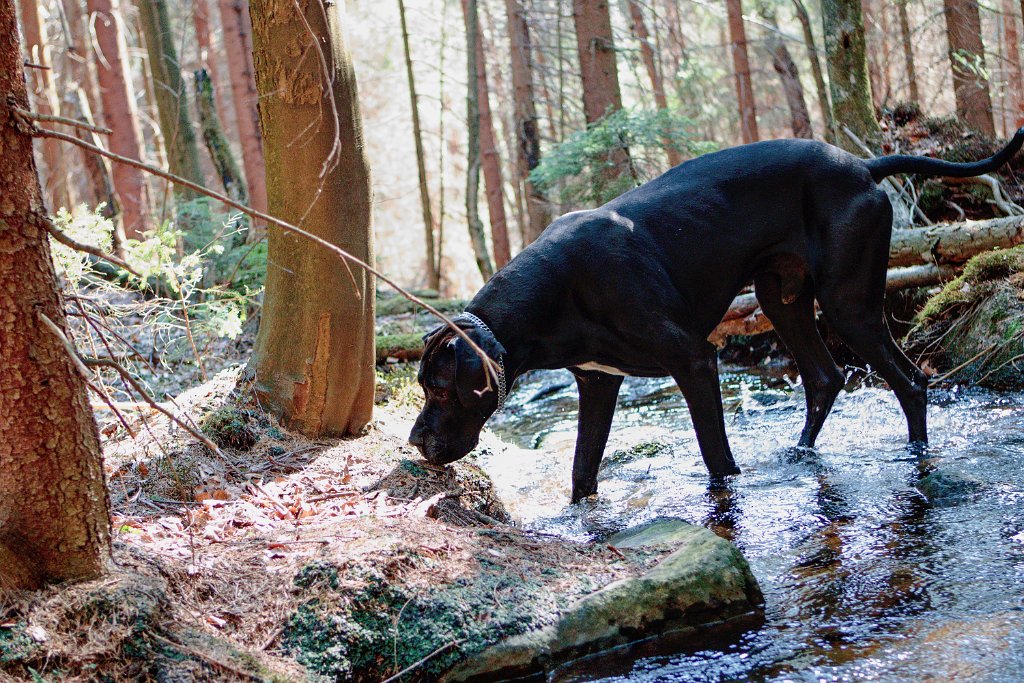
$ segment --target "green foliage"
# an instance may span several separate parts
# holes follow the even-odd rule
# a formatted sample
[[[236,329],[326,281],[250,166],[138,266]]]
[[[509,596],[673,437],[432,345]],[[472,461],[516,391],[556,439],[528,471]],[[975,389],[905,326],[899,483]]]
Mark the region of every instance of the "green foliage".
[[[530,176],[531,181],[546,193],[559,188],[560,201],[578,205],[601,204],[628,190],[636,184],[651,179],[667,168],[663,152],[667,144],[687,156],[699,155],[715,149],[714,143],[694,141],[690,133],[691,120],[666,111],[632,110],[623,109],[612,113],[582,131],[575,132],[547,152]],[[628,174],[610,177],[607,170],[614,167],[613,155],[622,147],[628,147],[636,180]]]

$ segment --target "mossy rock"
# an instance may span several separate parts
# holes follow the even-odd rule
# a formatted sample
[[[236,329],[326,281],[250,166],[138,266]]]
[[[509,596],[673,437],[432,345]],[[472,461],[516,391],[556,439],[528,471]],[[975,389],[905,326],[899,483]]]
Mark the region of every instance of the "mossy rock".
[[[941,373],[954,373],[948,378],[955,382],[1003,390],[1019,390],[1024,388],[1024,374],[1020,365],[1024,357],[1024,244],[1011,249],[994,251],[976,256],[967,263],[962,275],[949,282],[939,293],[932,297],[917,316],[918,325],[908,336],[909,351],[922,353]]]
[[[619,449],[604,458],[602,462],[602,469],[623,465],[640,460],[654,457],[669,451],[671,447],[669,445],[655,441],[646,441],[634,445],[626,449]]]
[[[980,492],[984,486],[982,481],[972,476],[958,472],[936,469],[919,480],[916,487],[928,500],[932,504],[939,507],[943,507],[956,504],[972,498]]]
[[[748,616],[756,620],[763,611],[763,597],[746,561],[733,545],[703,527],[691,526],[686,529],[677,529],[678,548],[645,574],[614,582],[564,608],[550,626],[517,634],[510,632],[504,640],[455,668],[445,677],[444,681],[494,680],[547,673],[573,659],[650,637],[700,625]]]
[[[417,304],[401,296],[392,296],[386,298],[378,299],[376,307],[376,316],[381,317],[413,313],[425,310]],[[447,299],[426,297],[421,299],[444,314],[462,312],[468,302],[462,299]]]
[[[387,362],[389,358],[394,358],[400,361],[408,361],[417,360],[421,357],[424,346],[423,335],[418,333],[410,334],[385,334],[376,336],[376,362],[379,364]]]
[[[244,409],[231,405],[225,405],[209,413],[201,420],[200,427],[202,432],[221,448],[233,448],[239,450],[250,450],[259,439],[259,431],[258,426],[259,416],[251,410]]]

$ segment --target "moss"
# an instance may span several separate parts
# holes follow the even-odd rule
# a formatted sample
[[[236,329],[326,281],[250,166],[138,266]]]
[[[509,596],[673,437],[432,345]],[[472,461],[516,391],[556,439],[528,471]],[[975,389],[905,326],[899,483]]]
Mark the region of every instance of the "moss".
[[[9,628],[0,628],[0,665],[5,665],[16,662],[33,661],[41,651],[39,644],[24,632],[24,624],[17,624]]]
[[[537,583],[503,567],[481,564],[479,573],[430,590],[421,591],[393,584],[380,577],[372,577],[364,587],[342,600],[313,599],[300,606],[289,618],[281,642],[296,659],[314,673],[339,680],[380,680],[448,646],[417,669],[418,680],[434,680],[458,662],[510,635],[541,627],[552,620],[563,600]]]
[[[417,360],[421,355],[424,344],[422,334],[416,333],[409,334],[385,334],[376,336],[376,362],[380,364],[386,362],[390,356],[401,360]]]
[[[206,415],[202,420],[200,425],[202,432],[221,448],[234,448],[240,450],[249,450],[258,441],[257,416],[250,410],[242,409],[232,405],[225,405]]]
[[[412,313],[423,310],[419,305],[401,296],[394,296],[378,300],[375,313],[380,317]],[[461,299],[422,298],[422,300],[443,313],[457,313],[463,311],[468,301]]]
[[[337,589],[339,585],[339,570],[336,566],[327,562],[315,561],[302,568],[296,575],[293,580],[295,587],[303,589],[310,589],[318,587]]]
[[[642,459],[651,458],[663,453],[670,449],[668,445],[663,443],[652,441],[648,441],[639,443],[624,450],[617,450],[605,458],[602,464],[606,466],[615,466],[630,463]]]
[[[1019,245],[1009,249],[991,251],[976,255],[967,262],[961,275],[948,282],[939,293],[933,296],[920,311],[916,318],[918,322],[925,322],[937,319],[948,314],[951,308],[974,302],[987,295],[991,290],[980,285],[995,280],[1008,277],[1016,273],[1024,272],[1024,245]]]

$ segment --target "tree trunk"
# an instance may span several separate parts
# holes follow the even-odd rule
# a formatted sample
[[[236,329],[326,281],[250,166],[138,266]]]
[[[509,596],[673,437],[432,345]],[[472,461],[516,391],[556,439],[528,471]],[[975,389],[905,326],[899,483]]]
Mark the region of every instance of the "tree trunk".
[[[479,216],[478,201],[481,160],[480,155],[480,121],[478,76],[477,37],[479,25],[476,0],[464,0],[464,16],[466,29],[467,71],[467,126],[468,130],[467,151],[467,175],[466,204],[468,229],[478,268],[485,282],[493,275],[494,270],[487,247],[483,223]]]
[[[764,33],[766,47],[772,58],[773,68],[779,75],[790,113],[791,125],[794,137],[803,138],[814,138],[810,122],[810,117],[804,97],[804,93],[797,67],[784,42],[780,37],[775,7],[761,0],[758,5],[759,14],[769,27]]]
[[[752,85],[747,47],[747,40],[743,21],[741,0],[726,0],[731,51],[734,70],[734,82],[737,99],[741,137],[743,143],[750,143],[759,140],[756,116],[756,110]]]
[[[522,0],[506,0],[506,11],[509,34],[511,71],[514,94],[514,123],[518,153],[516,167],[524,189],[527,207],[527,226],[523,233],[524,247],[536,239],[551,221],[547,199],[529,180],[529,173],[541,162],[540,137],[535,103],[531,41]]]
[[[814,80],[818,103],[825,129],[825,138],[834,139],[834,125],[832,111],[828,95],[828,88],[825,82],[813,33],[808,13],[806,8],[801,0],[793,0],[794,9],[802,29]]]
[[[949,50],[948,54],[952,72],[957,114],[967,124],[989,137],[995,137],[995,130],[991,99],[988,81],[979,74],[985,71],[984,47],[982,41],[979,9],[975,0],[943,0]]]
[[[352,60],[343,43],[341,4],[327,0],[251,0],[256,79],[267,164],[268,209],[274,215],[303,227],[371,264],[374,260],[371,186]],[[366,272],[339,262],[336,256],[307,241],[273,226],[269,230],[268,274],[262,316],[249,371],[255,375],[255,391],[262,404],[290,427],[309,436],[359,434],[371,417],[374,397],[374,283]]]
[[[218,79],[217,70],[210,63],[210,55],[214,53],[211,36],[209,6],[209,0],[192,0],[193,14],[193,23],[195,30],[198,53],[199,69],[204,70],[215,87],[213,92],[215,104],[214,111],[220,116],[226,116],[230,109],[224,96],[223,89],[216,83]]]
[[[868,66],[869,82],[874,103],[882,106],[886,100],[886,96],[880,63],[879,44],[878,36],[879,30],[873,0],[861,0],[861,7],[865,37],[865,48]]]
[[[503,182],[494,129],[489,96],[490,89],[487,78],[485,53],[482,32],[477,11],[477,22],[475,29],[476,95],[479,120],[480,165],[484,176],[489,219],[491,230],[495,267],[500,268],[507,264],[511,257],[503,193]],[[469,9],[470,0],[461,0],[466,24],[470,21]]]
[[[66,20],[64,33],[67,56],[65,62],[64,99],[68,106],[70,117],[89,124],[95,124],[91,97],[95,98],[96,88],[96,74],[91,68],[87,53],[86,28],[87,13],[83,11],[80,0],[61,0]],[[103,205],[102,215],[115,223],[115,247],[122,248],[124,239],[121,207],[114,192],[109,165],[105,159],[86,150],[79,150],[81,163],[86,172],[90,193],[89,201],[92,206]],[[94,144],[106,146],[106,142],[96,133],[86,134]]]
[[[421,208],[424,227],[426,254],[427,287],[435,291],[440,291],[440,273],[437,264],[435,245],[435,225],[430,197],[420,119],[417,93],[415,83],[405,8],[403,0],[398,0],[398,4],[406,69],[410,98],[411,109]]]
[[[880,143],[881,130],[875,115],[868,81],[864,31],[861,15],[860,0],[822,0],[826,58],[828,67],[835,128],[832,141],[837,145],[859,156],[863,151],[842,131],[842,126],[846,126],[872,149],[877,148]]]
[[[206,69],[199,69],[194,75],[199,118],[203,139],[222,185],[227,195],[244,204],[248,203],[246,188],[237,164],[232,154],[229,143],[222,129],[220,119],[217,112],[213,84]]]
[[[31,74],[30,85],[33,109],[41,114],[60,115],[60,109],[53,80],[53,73],[50,55],[50,44],[47,38],[36,0],[19,0],[27,61],[37,67],[28,69]],[[40,143],[45,170],[45,193],[53,209],[62,207],[72,209],[74,204],[69,185],[69,168],[65,162],[66,150],[61,149],[59,140],[43,139]]]
[[[130,76],[125,70],[123,59],[127,52],[124,38],[121,34],[115,16],[121,9],[111,0],[85,0],[94,34],[95,65],[105,125],[113,131],[107,138],[110,151],[129,158],[143,160],[141,134],[138,127],[138,116]],[[145,180],[140,170],[123,164],[116,164],[111,169],[111,177],[121,207],[124,232],[128,238],[140,239],[149,226],[149,202]]]
[[[631,27],[640,44],[641,54],[648,76],[651,80],[656,108],[663,111],[668,111],[668,105],[661,73],[657,67],[654,49],[651,44],[650,37],[644,18],[642,9],[636,0],[629,0],[628,4],[632,23]],[[672,140],[664,140],[665,149],[670,165],[674,167],[683,161],[682,156]]]
[[[611,113],[622,109],[622,104],[610,18],[608,0],[573,0],[573,15],[581,72],[585,121],[591,125]],[[612,162],[607,171],[608,178],[615,178],[630,171],[631,166],[628,149],[624,146],[612,153]]]
[[[267,195],[266,169],[258,108],[258,99],[253,62],[253,49],[249,7],[246,0],[220,0],[219,5],[224,38],[224,48],[230,75],[231,90],[238,136],[241,146],[242,159],[250,202],[253,207],[259,210],[265,210],[268,202]],[[250,229],[248,241],[253,242],[265,235],[265,227],[254,224]]]
[[[139,11],[141,28],[145,39],[160,127],[164,141],[169,169],[172,173],[202,185],[204,180],[200,165],[198,148],[191,120],[187,92],[181,74],[175,43],[168,16],[166,0],[135,0]],[[193,191],[175,186],[175,192],[181,199],[189,200],[197,197]]]
[[[913,45],[907,9],[908,0],[896,0],[905,68],[909,91],[910,101],[920,104],[920,95],[913,51]]]
[[[1011,110],[1011,119],[1015,128],[1024,125],[1024,75],[1022,69],[1020,54],[1020,41],[1019,24],[1016,14],[1016,8],[1011,0],[1002,0],[1002,19],[1004,27],[1008,71],[1007,78],[1008,82],[1007,87]]]
[[[85,383],[57,335],[43,321],[43,315],[60,328],[67,329],[51,259],[40,187],[33,158],[32,141],[24,125],[8,106],[0,105],[0,176],[5,179],[3,200],[0,204],[0,352],[0,546],[0,595],[12,590],[38,588],[49,582],[92,579],[104,572],[109,559],[110,533],[108,507],[97,429],[87,400]],[[0,103],[29,108],[13,0],[0,0]]]

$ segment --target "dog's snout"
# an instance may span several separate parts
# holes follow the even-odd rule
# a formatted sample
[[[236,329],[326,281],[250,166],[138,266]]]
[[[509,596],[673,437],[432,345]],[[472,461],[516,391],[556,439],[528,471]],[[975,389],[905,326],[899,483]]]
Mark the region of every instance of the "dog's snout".
[[[424,430],[417,426],[412,429],[408,440],[409,444],[419,449],[422,453],[425,447]]]

